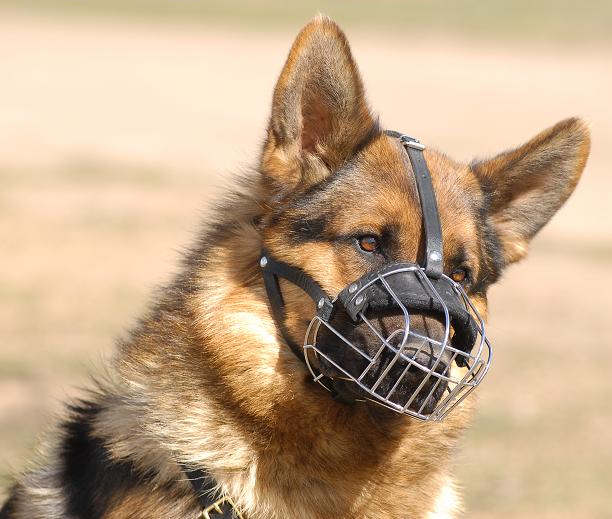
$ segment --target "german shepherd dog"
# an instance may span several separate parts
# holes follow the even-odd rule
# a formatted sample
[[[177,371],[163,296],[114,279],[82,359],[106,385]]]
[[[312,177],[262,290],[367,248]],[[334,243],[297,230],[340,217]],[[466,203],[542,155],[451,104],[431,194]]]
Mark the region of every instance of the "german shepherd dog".
[[[107,374],[84,399],[73,404],[43,447],[44,456],[18,477],[0,516],[4,519],[175,519],[236,516],[251,519],[311,519],[452,518],[462,509],[449,470],[449,458],[472,413],[473,396],[464,399],[441,421],[424,421],[360,397],[357,385],[320,364],[334,387],[331,393],[320,386],[287,342],[301,344],[317,306],[305,292],[284,278],[278,282],[284,305],[281,325],[275,320],[260,265],[262,249],[278,261],[298,269],[334,298],[352,281],[390,262],[422,263],[426,248],[422,213],[412,165],[399,138],[384,131],[366,103],[362,82],[344,34],[332,20],[319,15],[298,34],[275,87],[268,128],[257,168],[227,196],[185,257],[179,274],[162,290],[150,310],[119,346]],[[571,117],[543,131],[525,144],[491,158],[463,165],[428,147],[423,153],[435,194],[444,243],[443,274],[464,289],[480,316],[487,315],[487,291],[508,265],[526,256],[529,242],[572,193],[585,166],[590,146],[589,131],[581,120]],[[215,495],[232,498],[232,510],[204,512],[192,482],[204,472]],[[412,324],[432,336],[441,334],[440,316],[414,311]],[[402,385],[399,392],[411,392],[419,377]],[[397,317],[387,313],[378,317],[384,323]],[[432,403],[443,396],[433,391]]]

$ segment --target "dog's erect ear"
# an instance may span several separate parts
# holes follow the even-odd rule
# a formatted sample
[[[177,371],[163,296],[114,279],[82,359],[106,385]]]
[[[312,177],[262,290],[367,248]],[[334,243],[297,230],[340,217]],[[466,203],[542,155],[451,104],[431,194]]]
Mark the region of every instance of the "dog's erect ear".
[[[319,15],[301,31],[292,47],[274,91],[272,109],[261,165],[266,180],[276,191],[287,192],[302,184],[307,186],[322,180],[334,170],[342,165],[377,128],[376,122],[370,113],[364,95],[362,82],[345,36],[337,25],[328,18]]]
[[[572,193],[584,169],[590,149],[589,131],[584,122],[576,118],[567,119],[544,131],[522,146],[487,160],[474,162],[471,166],[480,181],[488,200],[488,212],[500,239],[506,265],[525,257],[530,239],[546,224]]]

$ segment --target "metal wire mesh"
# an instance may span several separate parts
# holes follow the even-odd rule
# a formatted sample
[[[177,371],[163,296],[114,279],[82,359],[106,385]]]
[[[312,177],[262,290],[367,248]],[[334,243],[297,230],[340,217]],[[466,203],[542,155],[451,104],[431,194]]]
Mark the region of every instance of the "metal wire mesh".
[[[310,323],[305,336],[304,351],[307,365],[315,381],[330,390],[323,382],[324,375],[316,365],[322,358],[337,370],[341,379],[355,383],[368,399],[402,414],[406,414],[422,420],[440,421],[460,403],[482,380],[489,368],[492,355],[491,346],[486,336],[484,322],[461,285],[444,276],[463,305],[474,321],[477,332],[476,342],[468,352],[452,346],[453,329],[448,307],[421,267],[402,267],[379,275],[354,294],[353,300],[357,300],[372,284],[377,283],[389,293],[403,318],[403,325],[389,333],[383,333],[382,328],[362,312],[358,314],[359,322],[365,324],[379,343],[373,350],[347,338],[332,323],[315,316]],[[408,271],[413,272],[420,280],[430,296],[441,304],[444,313],[438,317],[444,328],[443,337],[438,339],[419,333],[411,328],[411,313],[389,283],[393,276]],[[351,353],[359,358],[358,369],[333,358],[329,351],[324,352],[320,342],[323,327],[332,333]],[[400,396],[398,389],[407,383],[408,377],[417,381],[414,388]],[[385,357],[384,368],[378,374],[383,356]],[[415,342],[420,345],[416,348],[410,345]],[[424,356],[430,361],[422,362]]]

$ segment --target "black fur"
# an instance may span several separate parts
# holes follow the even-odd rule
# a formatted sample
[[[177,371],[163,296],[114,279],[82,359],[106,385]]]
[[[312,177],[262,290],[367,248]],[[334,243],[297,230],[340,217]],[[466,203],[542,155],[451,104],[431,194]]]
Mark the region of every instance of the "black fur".
[[[7,502],[4,505],[0,511],[0,519],[10,519],[15,510],[14,507],[16,500],[16,489],[14,488],[11,492],[11,496]]]
[[[481,244],[480,263],[479,275],[470,289],[471,292],[485,295],[487,290],[490,285],[498,280],[506,266],[503,254],[503,250],[499,236],[490,218],[489,213],[491,206],[491,194],[483,182],[479,179],[482,191],[483,197],[481,204],[476,210],[475,215],[478,221],[477,229],[479,240]]]
[[[489,259],[489,283],[493,283],[498,279],[506,265],[503,254],[502,245],[500,241],[499,236],[492,225],[487,218],[484,220],[483,227],[483,239],[486,253]]]
[[[295,244],[316,241],[324,241],[324,234],[326,219],[324,218],[314,218],[312,219],[295,221],[292,225],[290,237]]]
[[[101,408],[94,405],[83,403],[70,409],[73,413],[72,419],[64,424],[65,436],[60,455],[63,463],[62,478],[68,516],[80,519],[102,519],[111,502],[136,486],[143,484],[150,480],[153,474],[140,474],[130,461],[116,461],[112,459],[102,441],[92,435],[92,424]]]

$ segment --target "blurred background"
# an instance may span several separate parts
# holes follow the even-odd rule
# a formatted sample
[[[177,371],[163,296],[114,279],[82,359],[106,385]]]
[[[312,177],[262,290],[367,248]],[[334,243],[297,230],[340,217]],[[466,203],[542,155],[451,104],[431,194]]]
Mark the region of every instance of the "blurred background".
[[[470,518],[612,518],[612,439],[610,298],[605,289],[612,264],[612,228],[610,224],[612,143],[612,2],[599,0],[580,3],[563,0],[475,1],[313,1],[295,2],[204,0],[0,0],[0,487],[7,488],[9,471],[22,469],[40,433],[61,409],[61,402],[87,384],[87,373],[98,371],[113,348],[113,339],[138,318],[153,288],[171,277],[181,248],[188,245],[209,203],[235,173],[254,163],[266,123],[273,86],[297,30],[319,11],[333,16],[347,32],[367,88],[370,102],[386,127],[407,132],[463,161],[519,144],[562,118],[578,114],[590,122],[593,138],[591,159],[574,196],[534,242],[529,260],[510,269],[490,294],[490,329],[496,348],[493,368],[480,393],[480,410],[456,457],[456,468]]]

